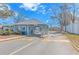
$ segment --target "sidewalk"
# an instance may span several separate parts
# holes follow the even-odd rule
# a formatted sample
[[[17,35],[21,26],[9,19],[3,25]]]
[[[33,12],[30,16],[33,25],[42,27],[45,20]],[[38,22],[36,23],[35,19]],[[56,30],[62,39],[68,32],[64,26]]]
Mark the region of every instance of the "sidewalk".
[[[6,36],[0,36],[0,42],[5,41],[16,39],[22,38],[24,36],[16,35],[10,35]]]

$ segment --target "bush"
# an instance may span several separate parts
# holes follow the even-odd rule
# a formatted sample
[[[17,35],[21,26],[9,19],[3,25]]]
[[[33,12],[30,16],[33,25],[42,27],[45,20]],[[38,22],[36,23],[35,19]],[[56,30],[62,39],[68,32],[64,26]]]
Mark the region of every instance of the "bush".
[[[11,30],[8,30],[9,35],[10,34],[14,34],[15,33]]]
[[[0,30],[0,35],[9,35],[15,33],[11,30]]]
[[[14,34],[20,35],[20,32],[14,32]]]
[[[0,30],[0,35],[3,35],[3,30]]]
[[[0,30],[0,35],[8,35],[8,31],[2,30]]]

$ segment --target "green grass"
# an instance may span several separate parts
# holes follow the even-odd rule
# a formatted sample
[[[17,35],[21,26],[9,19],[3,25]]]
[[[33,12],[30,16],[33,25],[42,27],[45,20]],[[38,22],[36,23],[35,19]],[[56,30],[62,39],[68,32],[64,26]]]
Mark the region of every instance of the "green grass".
[[[64,34],[70,39],[79,39],[79,35],[71,34]]]

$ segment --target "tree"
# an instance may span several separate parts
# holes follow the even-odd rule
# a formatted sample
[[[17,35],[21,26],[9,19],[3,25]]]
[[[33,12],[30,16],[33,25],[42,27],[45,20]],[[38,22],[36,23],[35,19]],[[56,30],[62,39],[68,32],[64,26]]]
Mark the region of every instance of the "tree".
[[[73,3],[71,4],[70,5],[70,11],[72,15],[71,23],[72,25],[71,24],[72,28],[72,32],[76,31],[74,29],[75,26],[74,25],[76,20],[77,22],[78,18],[79,17],[77,17],[79,13],[79,4],[75,3],[77,4]]]
[[[10,9],[8,5],[6,4],[0,4],[0,18],[7,19],[9,17],[13,16],[14,14],[15,13],[11,10]]]
[[[68,16],[67,17],[68,13],[67,15],[68,11],[67,13],[68,8],[68,4],[64,3],[60,9],[61,9],[62,13],[62,22],[63,24],[62,25],[64,26],[64,30],[66,33],[66,27],[69,23],[68,22],[68,18],[67,20]]]
[[[61,31],[63,31],[63,29],[66,33],[66,26],[69,25],[72,20],[71,19],[71,13],[69,11],[69,4],[65,4],[67,3],[60,5],[57,9],[53,8],[55,9],[52,9],[53,14],[52,17],[51,15],[52,19],[56,19],[59,20],[60,25],[61,27]],[[58,10],[59,12],[57,12]],[[61,11],[59,11],[59,10],[60,10]]]
[[[65,16],[64,11],[65,13],[64,8],[64,6],[62,6],[64,5],[60,6],[57,8],[53,8],[52,11],[53,13],[51,17],[53,19],[55,19],[59,21],[61,29],[62,32],[65,24],[65,17],[62,16]],[[59,11],[59,12],[58,13],[58,11]]]

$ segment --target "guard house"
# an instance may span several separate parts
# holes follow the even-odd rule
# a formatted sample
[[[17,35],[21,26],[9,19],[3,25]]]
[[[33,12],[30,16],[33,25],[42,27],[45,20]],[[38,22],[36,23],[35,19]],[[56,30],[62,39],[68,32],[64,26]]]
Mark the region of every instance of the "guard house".
[[[39,35],[43,35],[48,33],[48,25],[47,24],[43,24],[43,23],[37,20],[24,20],[26,21],[21,21],[15,24],[14,28],[15,30],[15,32],[19,32],[20,34],[30,36]]]

